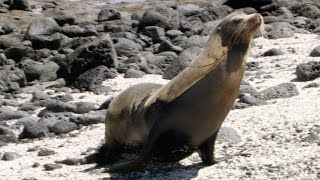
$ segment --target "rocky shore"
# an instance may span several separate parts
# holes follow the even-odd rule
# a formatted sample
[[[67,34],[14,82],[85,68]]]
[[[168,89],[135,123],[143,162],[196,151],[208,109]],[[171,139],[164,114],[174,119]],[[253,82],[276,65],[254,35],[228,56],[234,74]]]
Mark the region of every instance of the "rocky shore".
[[[134,178],[141,179],[320,179],[320,50],[320,3],[316,0],[312,1],[268,0],[234,0],[194,1],[190,0],[168,1],[158,1],[154,0],[130,3],[107,3],[103,1],[72,1],[0,0],[0,179],[130,179]],[[216,153],[218,157],[246,149],[242,154],[227,161],[208,167],[203,167],[197,153],[177,164],[163,164],[151,163],[144,171],[125,174],[111,174],[103,173],[103,168],[97,169],[92,165],[82,165],[81,159],[94,151],[104,139],[104,120],[106,108],[112,97],[131,85],[143,82],[155,82],[165,84],[185,68],[200,53],[213,29],[222,18],[235,10],[239,10],[249,13],[262,13],[265,22],[263,38],[259,33],[253,42],[244,79],[242,83],[239,96],[219,135]],[[124,158],[131,158],[133,155],[123,154]]]

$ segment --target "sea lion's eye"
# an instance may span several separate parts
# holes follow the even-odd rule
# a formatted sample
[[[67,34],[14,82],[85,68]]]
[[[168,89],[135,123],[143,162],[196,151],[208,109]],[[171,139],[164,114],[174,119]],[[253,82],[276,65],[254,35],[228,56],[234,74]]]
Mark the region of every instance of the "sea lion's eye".
[[[217,26],[217,31],[220,31],[221,29],[220,25],[218,28]]]

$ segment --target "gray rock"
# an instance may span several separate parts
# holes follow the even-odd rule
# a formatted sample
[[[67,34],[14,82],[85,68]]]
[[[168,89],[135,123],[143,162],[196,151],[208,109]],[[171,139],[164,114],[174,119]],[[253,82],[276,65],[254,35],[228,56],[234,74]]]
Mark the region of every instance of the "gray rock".
[[[22,111],[16,111],[12,110],[9,108],[5,107],[1,107],[0,110],[0,120],[6,120],[17,119],[25,117],[30,116],[29,113]]]
[[[170,51],[174,52],[178,54],[182,52],[184,49],[178,46],[173,45],[170,41],[166,40],[165,40],[161,42],[159,47],[158,50],[159,54],[161,52]]]
[[[5,35],[1,35],[3,36],[0,36],[0,49],[6,49],[12,47],[21,47],[22,45],[22,44],[17,38]]]
[[[96,36],[98,35],[97,30],[91,27],[85,28],[80,27],[77,25],[70,25],[68,26],[64,26],[60,29],[60,33],[61,33],[69,37],[83,37],[92,36]]]
[[[68,102],[74,100],[74,99],[71,93],[67,93],[63,95],[58,95],[52,98],[53,99],[64,102]]]
[[[283,38],[288,38],[293,36],[295,32],[296,33],[309,33],[305,30],[302,30],[297,28],[286,22],[273,22],[275,23],[271,23],[265,26],[266,33],[267,37],[272,39]]]
[[[299,64],[296,69],[296,74],[298,79],[302,81],[307,81],[315,79],[319,77],[320,77],[320,62],[314,61],[310,61],[310,62]]]
[[[22,156],[15,152],[5,152],[2,158],[2,160],[7,161],[12,161],[16,159],[21,157]]]
[[[92,86],[102,85],[101,84],[105,79],[112,78],[116,77],[117,73],[115,70],[102,65],[99,66],[94,68],[87,71],[86,71],[78,76],[76,80],[73,84],[76,87],[80,89],[81,88],[83,88],[87,90],[91,89]]]
[[[42,63],[34,61],[30,59],[28,59],[20,63],[21,68],[25,73],[28,82],[29,81],[39,80],[41,82],[53,81],[57,79],[57,73],[59,69],[59,67],[55,62],[49,61]]]
[[[202,11],[199,16],[203,22],[213,21],[214,20],[221,19],[231,13],[233,10],[230,6],[224,5],[216,6],[212,5],[214,6],[209,6],[208,9]]]
[[[304,88],[313,88],[320,87],[320,84],[313,82],[303,87]]]
[[[178,30],[169,30],[165,32],[165,35],[169,37],[171,39],[173,39],[179,36],[182,36],[184,33]]]
[[[28,138],[32,139],[37,138],[44,137],[48,135],[49,131],[48,127],[42,124],[42,123],[32,122],[34,123],[29,123],[25,125],[21,134],[19,135],[19,139],[23,139]]]
[[[142,50],[142,46],[137,43],[134,42],[134,41],[124,38],[118,38],[113,40],[114,44],[114,47],[116,52],[118,56],[126,56],[128,57],[132,55],[140,53]]]
[[[0,142],[1,142],[0,144],[11,143],[11,142],[13,143],[17,143],[18,141],[18,140],[14,133],[7,127],[0,125]]]
[[[273,48],[271,49],[270,49],[262,54],[264,56],[275,56],[282,55],[285,53],[279,49]]]
[[[75,165],[79,165],[80,163],[80,159],[74,158],[68,158],[66,159],[61,161],[57,161],[57,163],[59,163],[71,166]]]
[[[207,36],[203,36],[195,35],[188,38],[188,39],[178,44],[175,44],[185,49],[191,48],[192,47],[197,46],[201,48],[204,48],[207,42],[209,37]]]
[[[249,84],[241,84],[240,87],[239,97],[244,96],[245,96],[249,95],[259,99],[264,99],[262,94],[259,92],[253,87]]]
[[[206,36],[211,35],[213,31],[216,27],[221,21],[222,20],[215,20],[211,21],[204,23],[202,33],[201,31],[201,35]]]
[[[274,12],[275,16],[277,16],[279,18],[289,19],[293,19],[294,16],[292,12],[286,7],[280,7]]]
[[[53,17],[56,22],[58,23],[58,25],[62,26],[66,24],[73,25],[75,22],[75,17],[66,15],[58,15],[60,16],[55,16]]]
[[[77,124],[78,125],[82,125],[87,126],[91,124],[104,123],[105,121],[106,114],[106,110],[102,110],[100,111],[96,111],[85,114],[81,116],[71,118],[70,122],[71,121]]]
[[[103,8],[98,14],[98,20],[99,22],[103,21],[107,21],[121,19],[121,13],[112,7],[111,6],[107,6]]]
[[[2,67],[0,70],[0,92],[9,92],[17,90],[21,87],[25,86],[27,81],[26,82],[26,77],[23,71],[15,67],[11,66],[2,66]]]
[[[200,34],[204,28],[203,22],[202,21],[199,17],[193,16],[191,17],[183,18],[181,21],[181,31],[186,33],[188,35],[193,35]]]
[[[91,85],[88,90],[94,93],[95,94],[102,94],[107,95],[111,92],[112,88],[110,86],[98,85]]]
[[[59,164],[55,164],[49,163],[50,164],[45,164],[44,166],[45,170],[50,171],[57,169],[63,168],[61,167],[63,166]]]
[[[94,104],[91,102],[77,102],[76,105],[76,112],[82,114],[87,113],[96,109]]]
[[[145,75],[145,73],[141,71],[131,68],[127,70],[124,76],[126,78],[139,78]]]
[[[41,17],[37,18],[30,24],[26,33],[27,37],[30,38],[40,35],[46,35],[48,36],[53,34],[59,31],[59,26],[53,18],[49,17]]]
[[[219,132],[218,134],[217,141],[222,142],[228,142],[232,144],[237,144],[243,141],[242,140],[242,139],[238,132],[234,129],[229,127],[222,127]]]
[[[310,56],[313,57],[320,57],[320,45],[316,47],[311,51]]]
[[[198,5],[192,4],[180,4],[182,5],[177,5],[175,8],[178,12],[185,16],[192,16],[197,14],[201,12],[202,11],[202,7],[201,9]]]
[[[265,100],[269,100],[279,98],[287,98],[299,95],[299,93],[296,87],[293,83],[283,83],[276,86],[268,88],[260,92],[261,93],[263,94]]]
[[[50,149],[45,148],[41,148],[38,152],[38,156],[47,156],[56,154],[56,152]]]
[[[44,110],[51,112],[76,112],[76,106],[72,104],[63,102],[62,101],[52,100],[48,100],[46,103],[46,109]]]
[[[254,8],[258,10],[261,10],[261,7],[263,7],[272,3],[274,1],[272,0],[244,0],[240,2],[236,0],[228,0],[224,2],[224,4],[229,6],[235,9],[238,9],[246,7],[250,7]]]
[[[38,90],[36,90],[32,92],[32,95],[31,102],[33,102],[41,100],[46,100],[50,99],[50,96],[46,93],[42,91]]]
[[[245,103],[251,106],[259,106],[268,104],[263,100],[255,97],[256,96],[247,95],[243,95],[245,96],[241,96],[239,100],[239,102]]]
[[[148,26],[144,28],[143,33],[144,34],[152,39],[153,43],[159,43],[165,39],[165,33],[164,28],[155,26]]]
[[[55,123],[53,127],[50,129],[53,133],[57,134],[61,134],[64,133],[64,134],[72,131],[78,129],[78,128],[77,124],[73,123],[74,122],[64,121],[60,121],[56,123]]]
[[[180,22],[181,14],[171,8],[162,8],[164,9],[151,10],[147,10],[143,15],[139,23],[139,27],[142,28],[148,26],[156,26],[164,28],[166,30],[175,29],[179,29],[180,25]]]
[[[41,117],[38,122],[47,127],[50,129],[58,122],[63,121],[68,121],[74,117],[76,116],[72,113],[68,112],[53,113],[51,112],[46,112],[42,114],[41,113],[37,115]]]
[[[296,13],[301,16],[307,17],[312,19],[316,19],[320,17],[320,9],[318,7],[305,3],[300,3],[291,8],[291,10],[295,13]]]

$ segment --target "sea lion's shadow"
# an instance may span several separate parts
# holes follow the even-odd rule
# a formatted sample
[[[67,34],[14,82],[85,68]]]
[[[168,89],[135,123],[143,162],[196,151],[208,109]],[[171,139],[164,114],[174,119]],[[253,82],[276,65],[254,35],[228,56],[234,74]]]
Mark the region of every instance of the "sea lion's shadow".
[[[186,166],[179,163],[164,164],[158,163],[154,163],[156,164],[150,164],[144,169],[145,170],[126,173],[109,173],[110,177],[102,179],[155,179],[159,180],[164,179],[191,179],[195,177],[197,177],[199,169],[206,167],[201,163],[197,163],[190,165],[186,165]],[[101,167],[94,167],[84,170],[84,172],[96,171],[95,170],[99,168],[101,172]]]

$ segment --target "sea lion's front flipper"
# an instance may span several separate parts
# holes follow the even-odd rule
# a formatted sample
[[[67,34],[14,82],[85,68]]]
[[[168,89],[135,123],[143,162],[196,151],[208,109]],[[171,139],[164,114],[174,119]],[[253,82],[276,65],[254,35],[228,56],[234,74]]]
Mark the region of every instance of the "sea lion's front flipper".
[[[199,150],[200,150],[199,154],[203,163],[206,165],[212,165],[230,159],[235,156],[241,155],[242,152],[246,150],[245,149],[238,152],[234,154],[230,155],[226,155],[225,157],[221,157],[217,158],[214,156],[214,149],[215,143],[219,130],[218,130],[204,142],[199,146]]]

